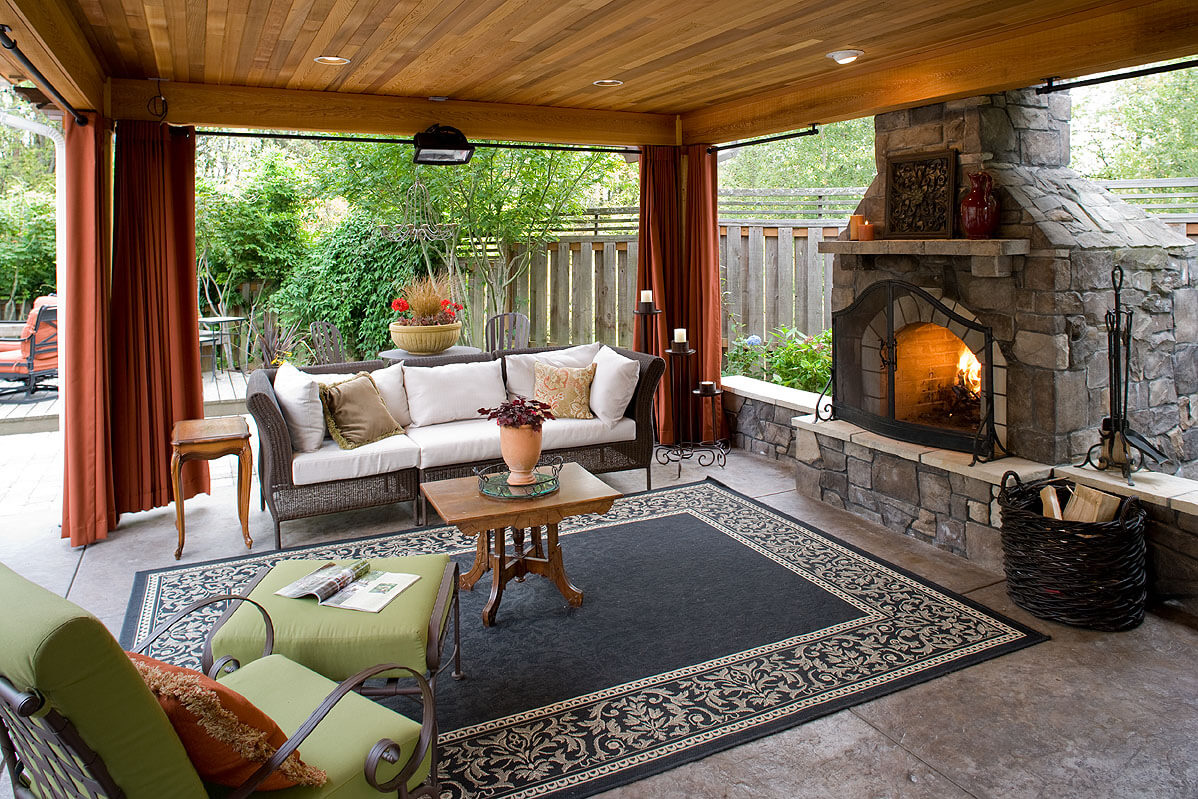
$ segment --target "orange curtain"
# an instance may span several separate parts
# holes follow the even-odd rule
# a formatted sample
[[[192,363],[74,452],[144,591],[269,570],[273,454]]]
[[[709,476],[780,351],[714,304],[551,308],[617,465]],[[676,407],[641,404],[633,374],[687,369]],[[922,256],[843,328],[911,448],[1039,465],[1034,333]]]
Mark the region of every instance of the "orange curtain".
[[[672,146],[644,146],[640,158],[640,205],[637,270],[638,290],[652,290],[655,305],[664,312],[654,317],[648,341],[643,340],[643,333],[639,317],[634,333],[634,345],[637,350],[665,357],[667,369],[656,396],[656,416],[658,424],[658,440],[663,443],[674,443],[671,367],[672,358],[664,353],[669,341],[669,331],[678,317],[674,305],[673,277],[681,270],[681,219],[679,213],[679,175],[680,149]]]
[[[178,420],[203,417],[203,393],[198,340],[198,310],[195,253],[194,175],[195,139],[193,128],[177,128],[151,122],[119,121],[117,127],[115,163],[115,202],[111,338],[112,423],[115,498],[118,511],[138,511],[166,505],[172,501],[170,470],[172,425]],[[184,498],[209,490],[207,462],[194,461],[184,465],[183,488]]]
[[[685,267],[679,276],[681,295],[682,322],[675,326],[688,328],[695,353],[691,372],[695,382],[704,381],[720,382],[722,351],[721,316],[721,291],[719,273],[719,235],[717,205],[717,155],[707,152],[707,144],[687,146],[685,232],[683,263]],[[693,424],[696,413],[700,418],[692,430],[693,437],[705,440],[714,440],[722,435],[723,419],[720,397],[694,404],[691,419]],[[712,402],[716,404],[713,429]]]
[[[87,114],[88,124],[79,127],[69,115],[64,115],[66,190],[65,204],[66,246],[63,255],[63,284],[60,288],[60,330],[64,355],[59,382],[63,408],[64,473],[62,538],[69,538],[72,546],[80,546],[104,539],[119,521],[114,499],[113,472],[109,441],[109,353],[108,322],[110,269],[106,216],[108,193],[107,122],[97,114]]]

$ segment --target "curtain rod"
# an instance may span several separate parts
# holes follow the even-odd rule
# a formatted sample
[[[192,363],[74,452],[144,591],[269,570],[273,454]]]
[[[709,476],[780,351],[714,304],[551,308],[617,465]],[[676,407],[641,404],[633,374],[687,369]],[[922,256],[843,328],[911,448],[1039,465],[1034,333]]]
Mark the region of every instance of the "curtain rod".
[[[415,140],[408,138],[378,138],[362,136],[350,136],[322,134],[280,133],[250,131],[226,131],[203,129],[196,129],[196,136],[222,136],[240,138],[255,138],[289,140],[334,141],[361,143],[381,143],[413,145]],[[541,144],[497,143],[471,141],[475,147],[498,149],[517,149],[631,154],[640,152],[639,148],[627,148]]]
[[[818,135],[817,123],[812,123],[809,129],[801,131],[777,135],[764,138],[720,145],[709,146],[706,151],[710,154],[726,150],[740,148],[806,136]]]
[[[1173,64],[1161,65],[1105,76],[1074,81],[1067,83],[1055,83],[1060,78],[1050,77],[1045,79],[1045,85],[1036,89],[1037,95],[1042,95],[1067,90],[1073,88],[1095,85],[1182,69],[1198,67],[1198,58]]]
[[[0,24],[0,46],[12,53],[14,57],[27,72],[31,80],[39,85],[55,100],[58,105],[68,112],[78,125],[85,126],[88,122],[87,118],[72,106],[45,77],[36,66],[32,64],[26,56],[18,47],[16,41],[9,36],[12,29],[9,25]]]

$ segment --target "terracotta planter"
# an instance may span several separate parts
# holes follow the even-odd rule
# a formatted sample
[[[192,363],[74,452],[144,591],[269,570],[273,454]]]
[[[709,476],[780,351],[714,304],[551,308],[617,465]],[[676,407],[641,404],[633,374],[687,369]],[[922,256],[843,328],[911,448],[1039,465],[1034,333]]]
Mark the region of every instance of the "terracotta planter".
[[[536,481],[532,472],[540,457],[542,441],[542,431],[526,425],[519,427],[500,426],[500,443],[502,457],[510,472],[508,481],[509,485],[527,485]]]
[[[458,342],[461,329],[461,321],[443,325],[406,326],[393,322],[389,326],[390,336],[397,347],[415,355],[430,355],[442,352]]]
[[[960,205],[961,228],[968,239],[986,239],[991,237],[999,222],[999,205],[992,193],[993,181],[990,175],[982,170],[968,175],[972,188]]]

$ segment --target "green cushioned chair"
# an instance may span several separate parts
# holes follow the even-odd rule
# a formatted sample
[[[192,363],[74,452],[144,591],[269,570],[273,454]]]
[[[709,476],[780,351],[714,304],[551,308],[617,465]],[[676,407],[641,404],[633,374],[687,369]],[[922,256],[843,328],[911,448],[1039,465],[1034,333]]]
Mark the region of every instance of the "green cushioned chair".
[[[273,633],[268,615],[262,610],[267,654],[242,668],[225,657],[218,661],[219,678],[273,718],[290,738],[242,787],[231,789],[202,783],[163,710],[115,639],[94,615],[0,566],[0,714],[0,750],[18,799],[61,797],[160,799],[248,796],[299,745],[304,761],[327,772],[329,780],[320,788],[298,787],[261,794],[279,799],[348,799],[389,793],[401,797],[438,797],[435,711],[430,687],[421,675],[413,673],[424,701],[421,724],[354,693],[368,679],[405,670],[389,662],[360,672],[339,685],[282,656],[268,654]],[[183,616],[206,604],[244,599],[225,594],[195,603],[168,620],[145,641],[145,646]]]
[[[461,679],[458,616],[458,566],[445,553],[369,559],[372,570],[420,575],[419,579],[376,614],[318,605],[315,597],[291,599],[275,595],[275,591],[314,571],[324,560],[283,560],[263,570],[242,594],[267,610],[274,624],[273,651],[333,680],[343,680],[375,663],[395,663],[425,674],[435,694],[437,672],[450,664],[442,658],[452,615],[454,635],[453,648],[454,677]],[[239,603],[216,623],[202,668],[208,670],[212,652],[232,656],[244,665],[261,656],[263,648],[263,625],[254,607]],[[387,682],[363,687],[359,692],[371,696],[419,692],[398,672],[381,675]],[[349,561],[332,561],[348,566]]]

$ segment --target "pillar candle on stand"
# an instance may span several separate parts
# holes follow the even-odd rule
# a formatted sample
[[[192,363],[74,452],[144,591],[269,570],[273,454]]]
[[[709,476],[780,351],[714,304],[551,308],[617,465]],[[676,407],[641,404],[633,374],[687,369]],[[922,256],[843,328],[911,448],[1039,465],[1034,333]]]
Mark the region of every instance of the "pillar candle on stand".
[[[859,233],[860,225],[865,222],[864,215],[855,214],[849,216],[849,240],[855,241],[860,240]]]
[[[640,293],[640,301],[643,303],[650,303],[653,301],[652,290],[642,290]]]
[[[858,227],[858,240],[863,241],[874,241],[876,233],[876,225],[867,221],[863,221]]]
[[[687,342],[687,333],[686,329],[681,328],[677,329],[674,329],[673,341],[677,343],[683,343]]]

